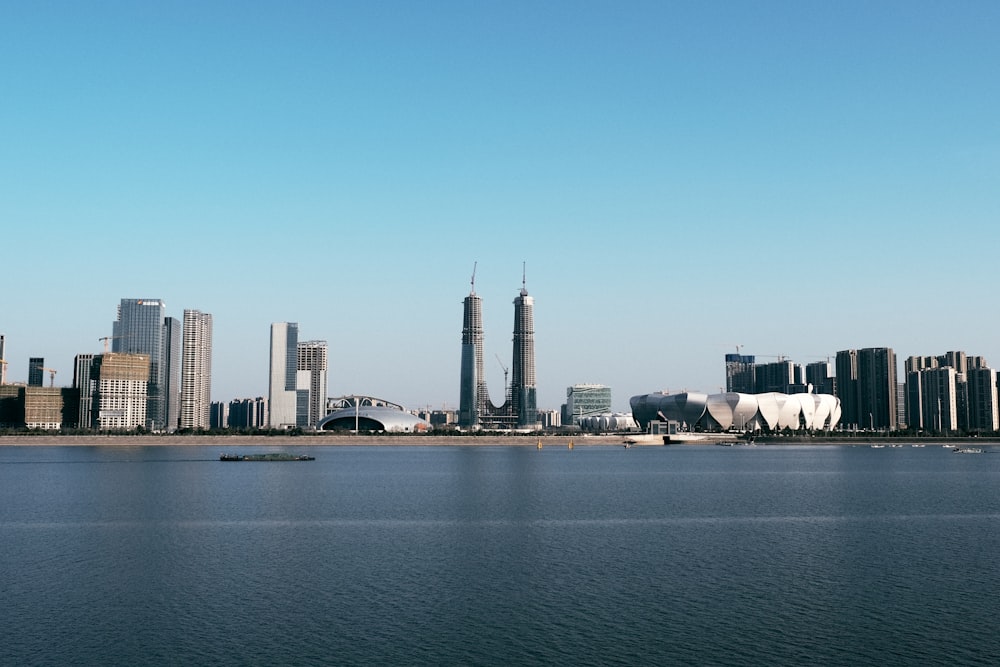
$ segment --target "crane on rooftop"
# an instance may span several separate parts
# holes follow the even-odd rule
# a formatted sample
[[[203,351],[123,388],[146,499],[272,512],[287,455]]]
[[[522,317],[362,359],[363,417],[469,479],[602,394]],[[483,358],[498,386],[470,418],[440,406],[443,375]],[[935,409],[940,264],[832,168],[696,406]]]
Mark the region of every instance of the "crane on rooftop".
[[[49,372],[50,376],[50,388],[54,386],[54,380],[57,370],[55,369],[41,367],[39,370],[45,372]]]
[[[103,342],[104,346],[104,353],[109,353],[109,341],[111,340],[123,338],[123,336],[105,336],[98,339],[98,340]]]

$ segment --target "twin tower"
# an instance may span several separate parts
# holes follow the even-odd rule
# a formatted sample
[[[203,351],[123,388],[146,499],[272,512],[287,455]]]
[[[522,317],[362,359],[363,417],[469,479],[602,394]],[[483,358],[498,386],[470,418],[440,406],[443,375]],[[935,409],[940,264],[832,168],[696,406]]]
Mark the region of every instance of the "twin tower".
[[[493,430],[536,429],[537,417],[533,315],[534,300],[527,292],[523,274],[521,291],[514,301],[513,356],[510,383],[506,383],[507,371],[505,367],[505,399],[502,405],[496,407],[489,398],[484,371],[484,337],[481,298],[475,293],[475,271],[474,267],[471,293],[464,299],[464,310],[462,343],[460,400],[458,421],[460,428]]]

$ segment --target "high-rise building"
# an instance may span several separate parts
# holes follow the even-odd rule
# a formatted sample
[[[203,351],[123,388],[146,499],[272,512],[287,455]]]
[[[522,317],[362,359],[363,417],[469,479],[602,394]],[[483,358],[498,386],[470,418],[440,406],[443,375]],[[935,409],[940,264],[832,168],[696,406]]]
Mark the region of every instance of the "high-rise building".
[[[32,386],[39,387],[44,386],[44,358],[39,358],[34,357],[29,358],[28,377],[28,386]]]
[[[165,429],[169,432],[178,428],[180,417],[181,386],[182,346],[183,339],[182,324],[177,318],[167,317],[164,320],[164,375]]]
[[[464,302],[459,411],[458,423],[461,428],[474,429],[495,429],[534,428],[537,424],[537,393],[535,367],[533,311],[534,299],[528,294],[522,277],[522,288],[514,303],[513,357],[510,386],[505,388],[505,402],[497,407],[489,398],[484,371],[484,342],[481,298],[476,293],[473,272],[472,289]]]
[[[297,351],[298,337],[298,324],[284,322],[271,324],[269,376],[269,426],[273,429],[291,429],[297,426],[297,399],[296,384],[298,361]]]
[[[969,430],[980,432],[994,432],[1000,429],[1000,408],[998,402],[997,371],[989,367],[978,366],[967,371],[968,396],[969,402]]]
[[[938,433],[954,432],[958,430],[957,390],[956,383],[958,373],[954,368],[949,366],[933,367],[918,372],[921,389],[921,395],[922,403],[921,407],[923,427]]]
[[[211,402],[209,412],[210,416],[209,420],[210,428],[215,429],[225,429],[229,427],[229,404],[222,402]]]
[[[567,399],[561,415],[561,423],[568,425],[579,425],[581,419],[591,416],[611,413],[612,399],[611,388],[607,386],[598,384],[578,384],[567,388]]]
[[[837,353],[835,358],[836,396],[840,399],[842,411],[841,425],[845,429],[860,429],[860,414],[858,404],[858,363],[856,350],[844,350]]]
[[[297,404],[296,424],[303,428],[312,428],[326,415],[328,350],[326,341],[315,340],[297,343],[297,371],[296,378]]]
[[[268,424],[268,400],[262,396],[254,398],[235,399],[229,403],[229,428],[250,430],[266,428]]]
[[[752,355],[742,355],[738,353],[729,353],[725,355],[726,377],[726,392],[753,393],[755,384],[754,371],[756,358]]]
[[[196,310],[184,309],[181,375],[181,395],[179,425],[181,429],[210,429],[212,332],[212,315]]]
[[[132,431],[144,427],[149,423],[147,418],[149,375],[151,364],[148,356],[140,354],[107,353],[94,356],[92,377],[95,381],[95,388],[92,413],[95,427],[101,430],[120,431]]]
[[[79,391],[79,411],[77,423],[82,428],[91,428],[93,422],[92,411],[94,388],[92,380],[92,368],[95,354],[77,354],[74,360],[74,373],[72,387]]]
[[[7,366],[6,357],[6,347],[5,334],[0,334],[0,385],[5,385],[6,383]]]
[[[511,412],[517,417],[516,425],[520,428],[535,428],[537,420],[533,311],[534,299],[529,295],[523,278],[521,291],[514,302],[513,361],[510,394],[513,402]]]
[[[839,351],[836,357],[836,389],[842,405],[842,424],[847,428],[882,430],[895,430],[897,426],[897,384],[895,356],[893,349],[884,347]]]
[[[160,299],[122,299],[118,307],[118,319],[113,323],[112,352],[146,356],[149,364],[146,417],[146,428],[152,431],[162,431],[167,429],[166,377],[164,343],[164,321],[165,305]]]
[[[475,272],[473,272],[472,289],[464,301],[461,361],[460,374],[460,391],[458,425],[463,428],[476,428],[480,426],[480,419],[485,413],[487,394],[484,375],[484,335],[482,315],[482,300],[475,292],[474,280]]]
[[[831,362],[827,361],[814,362],[806,365],[806,383],[813,386],[813,393],[835,395],[835,378],[833,374]]]

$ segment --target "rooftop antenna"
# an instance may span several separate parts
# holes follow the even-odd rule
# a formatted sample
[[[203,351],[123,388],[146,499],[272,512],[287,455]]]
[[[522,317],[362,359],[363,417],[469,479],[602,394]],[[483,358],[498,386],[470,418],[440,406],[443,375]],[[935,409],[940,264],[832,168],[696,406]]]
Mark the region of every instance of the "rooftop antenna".
[[[521,295],[525,297],[528,293],[526,289],[526,262],[522,262],[522,286]]]
[[[475,284],[475,275],[478,261],[475,261],[471,279],[471,290],[470,294],[475,296],[474,282]]]

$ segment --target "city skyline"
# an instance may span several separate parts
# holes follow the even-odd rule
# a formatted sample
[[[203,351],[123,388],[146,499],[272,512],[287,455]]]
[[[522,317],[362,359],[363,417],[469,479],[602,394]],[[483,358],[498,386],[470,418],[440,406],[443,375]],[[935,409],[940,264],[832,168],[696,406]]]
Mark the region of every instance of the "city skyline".
[[[630,395],[659,390],[715,392],[726,383],[719,358],[735,350],[811,363],[847,349],[891,346],[899,359],[957,349],[1000,361],[993,258],[1000,250],[995,224],[1000,215],[1000,84],[996,76],[1000,6],[992,2],[942,3],[673,3],[337,4],[305,1],[290,7],[266,2],[238,11],[212,3],[188,12],[177,6],[15,4],[2,10],[0,56],[14,65],[0,75],[6,93],[0,116],[9,137],[0,166],[4,285],[0,301],[9,382],[28,380],[28,358],[40,358],[68,386],[77,354],[100,354],[111,312],[122,294],[157,295],[175,318],[191,305],[213,314],[213,400],[267,395],[269,323],[294,320],[329,345],[330,393],[379,395],[409,407],[458,408],[459,336],[455,326],[472,262],[478,262],[486,339],[484,373],[491,397],[503,393],[503,370],[491,359],[508,351],[509,303],[526,261],[536,304],[534,337],[538,409],[558,409],[569,386],[590,382],[612,387],[614,410],[626,411]],[[949,270],[930,270],[933,255]]]

